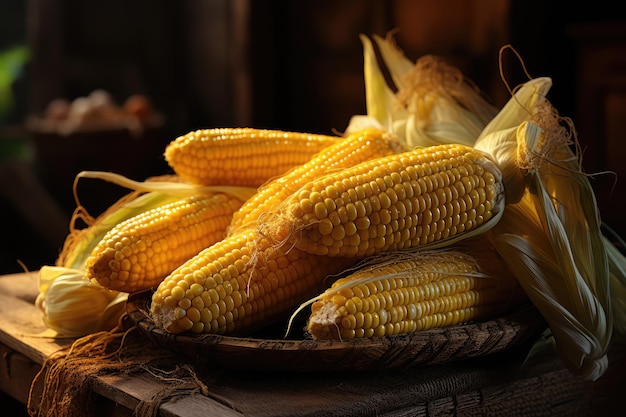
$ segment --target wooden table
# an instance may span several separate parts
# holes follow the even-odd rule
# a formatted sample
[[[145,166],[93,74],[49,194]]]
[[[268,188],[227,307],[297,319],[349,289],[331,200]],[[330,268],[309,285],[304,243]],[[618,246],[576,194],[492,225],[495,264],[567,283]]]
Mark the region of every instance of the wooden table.
[[[614,346],[610,352],[610,366],[606,374],[596,382],[585,381],[570,374],[548,348],[523,363],[528,346],[482,359],[383,372],[350,372],[313,374],[252,372],[216,369],[202,379],[210,390],[207,396],[198,394],[162,404],[158,415],[177,417],[208,416],[338,416],[345,415],[376,416],[569,416],[612,416],[621,402],[619,397],[626,386],[626,358],[624,346]],[[66,339],[45,338],[38,335],[46,330],[39,311],[33,303],[37,294],[37,273],[0,276],[0,390],[26,404],[31,384],[46,357],[73,341]],[[96,378],[93,389],[97,416],[131,416],[139,403],[163,388],[163,383],[146,373],[135,376],[106,376]]]

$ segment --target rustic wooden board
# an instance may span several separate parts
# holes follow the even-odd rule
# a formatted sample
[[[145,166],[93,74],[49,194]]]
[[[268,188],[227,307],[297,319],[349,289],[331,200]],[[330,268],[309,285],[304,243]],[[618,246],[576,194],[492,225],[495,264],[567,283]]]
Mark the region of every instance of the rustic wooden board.
[[[229,417],[288,417],[350,415],[389,417],[412,416],[438,417],[462,414],[466,416],[493,415],[552,417],[568,417],[572,415],[612,415],[613,408],[621,405],[621,392],[626,383],[626,353],[623,346],[615,346],[609,355],[610,365],[606,375],[597,382],[584,381],[566,371],[547,345],[539,354],[526,361],[529,344],[487,356],[467,360],[393,370],[325,372],[271,372],[236,370],[215,364],[201,370],[201,377],[208,390],[208,396],[196,394],[160,405],[159,414],[166,417],[199,417],[209,415]],[[5,367],[0,367],[1,389],[20,400],[27,398],[28,372],[32,375],[43,358],[71,341],[34,337],[44,330],[40,314],[33,303],[36,292],[36,274],[0,275],[0,340]],[[100,414],[115,417],[130,417],[140,401],[149,399],[167,386],[144,372],[138,375],[97,377],[94,383],[94,400]],[[186,363],[181,355],[181,364]]]
[[[15,398],[26,403],[33,379],[47,357],[72,343],[75,339],[58,339],[53,337],[42,321],[42,313],[36,307],[34,303],[38,293],[36,272],[21,274],[0,275],[0,352],[5,361],[0,369],[2,379],[0,389]],[[94,391],[98,396],[93,400],[97,402],[99,409],[108,410],[103,415],[114,417],[130,417],[141,400],[148,399],[164,388],[164,383],[150,377],[147,375],[117,377],[111,376],[98,377],[94,383]],[[205,396],[194,396],[161,406],[162,415],[172,417],[185,417],[205,415],[202,410],[214,410],[216,415],[228,417],[242,415]]]
[[[13,274],[0,276],[0,314],[2,318],[0,322],[0,342],[21,353],[40,365],[46,357],[71,343],[72,339],[58,339],[51,337],[42,319],[42,313],[34,305],[35,299],[38,293],[36,272],[21,274]]]
[[[35,377],[41,368],[39,365],[20,353],[10,348],[2,343],[0,343],[0,358],[3,358],[0,362],[0,390],[21,402],[26,404],[32,381]]]

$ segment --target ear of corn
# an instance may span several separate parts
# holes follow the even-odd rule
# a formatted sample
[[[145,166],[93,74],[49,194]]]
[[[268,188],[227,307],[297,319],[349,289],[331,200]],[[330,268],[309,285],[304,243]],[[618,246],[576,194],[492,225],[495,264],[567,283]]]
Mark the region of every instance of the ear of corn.
[[[176,201],[179,197],[155,191],[144,193],[135,190],[122,198],[96,218],[90,216],[80,204],[73,215],[69,233],[55,266],[43,265],[38,272],[38,294],[34,303],[42,313],[43,321],[48,328],[63,336],[78,337],[96,331],[111,329],[116,325],[121,315],[125,313],[125,302],[128,294],[107,289],[93,282],[85,277],[84,266],[86,259],[101,238],[112,228],[119,223],[141,213],[162,205]],[[80,173],[77,178],[88,177],[95,173]],[[87,225],[80,229],[77,224],[80,219]],[[169,175],[162,179],[173,180]]]
[[[302,250],[321,255],[363,257],[390,250],[442,246],[487,230],[498,221],[504,206],[504,187],[499,169],[486,154],[462,145],[439,145],[381,158],[330,174],[310,182],[290,197],[279,207],[277,215],[260,225],[261,233],[271,237],[278,242],[287,242]]]
[[[175,201],[181,197],[166,191],[135,189],[110,206],[107,210],[96,217],[92,216],[80,203],[75,189],[77,205],[70,222],[70,232],[66,238],[60,254],[56,261],[56,267],[81,268],[95,246],[106,233],[116,225],[138,214]],[[99,178],[101,173],[105,178],[112,174],[93,171],[84,171],[77,174],[75,188],[79,179],[84,178]],[[162,182],[176,183],[179,179],[174,176],[164,176],[157,179]],[[85,223],[82,229],[78,223],[81,221]]]
[[[128,293],[109,289],[86,277],[85,262],[95,247],[108,232],[119,224],[141,214],[165,205],[173,203],[189,196],[209,191],[203,187],[182,183],[178,177],[168,175],[149,179],[143,182],[133,181],[120,175],[108,172],[85,171],[77,174],[74,191],[78,205],[70,224],[70,230],[55,266],[43,265],[39,272],[38,281],[39,292],[35,301],[36,306],[41,310],[43,320],[47,327],[62,336],[79,337],[99,330],[109,330],[117,324],[119,319],[125,312],[125,303]],[[130,193],[113,204],[103,213],[96,217],[91,216],[80,203],[76,191],[78,180],[87,178],[105,180],[132,190]],[[223,187],[211,187],[212,192],[225,192],[232,191],[238,199],[247,198],[243,188]],[[86,223],[84,227],[80,227],[79,221]]]
[[[156,287],[165,276],[185,261],[203,249],[221,240],[225,235],[226,229],[232,218],[232,213],[241,206],[243,200],[222,192],[207,192],[202,194],[183,198],[140,214],[118,224],[105,235],[94,249],[86,262],[86,277],[97,281],[106,288],[130,293]],[[252,195],[255,189],[249,188],[247,194]]]
[[[294,249],[287,251],[272,248],[266,241],[251,230],[229,236],[190,259],[170,274],[157,288],[152,297],[151,316],[156,324],[172,333],[190,332],[194,333],[239,334],[260,329],[285,316],[296,306],[320,291],[325,277],[346,267],[346,260],[331,260]]]
[[[380,259],[370,261],[363,267],[336,282],[312,302],[307,329],[314,339],[342,339],[365,338],[410,333],[494,317],[508,310],[525,298],[515,280],[503,264],[496,259],[481,259],[482,263],[489,263],[491,271],[497,271],[497,276],[484,273],[477,258],[457,250],[439,250],[410,253],[389,253]]]
[[[220,128],[193,131],[177,138],[167,145],[164,155],[166,160],[175,173],[190,183],[205,185],[227,185],[257,187],[297,166],[306,162],[319,151],[341,140],[340,137],[273,130],[246,128]]]
[[[323,175],[328,172],[353,166],[359,163],[381,157],[399,153],[408,150],[386,132],[376,129],[363,129],[349,135],[341,141],[321,151],[309,161],[259,188],[256,195],[250,199],[234,214],[232,223],[229,229],[229,233],[233,233],[242,227],[256,224],[257,219],[264,213],[269,213],[286,198],[307,183]]]

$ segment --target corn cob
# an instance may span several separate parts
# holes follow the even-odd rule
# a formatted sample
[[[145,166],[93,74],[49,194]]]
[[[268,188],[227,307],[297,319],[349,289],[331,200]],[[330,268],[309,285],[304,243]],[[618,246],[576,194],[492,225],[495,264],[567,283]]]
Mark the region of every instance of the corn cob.
[[[327,259],[294,249],[289,251],[275,250],[252,229],[228,237],[199,253],[172,272],[157,288],[153,295],[150,313],[154,323],[172,333],[190,332],[195,333],[240,334],[261,328],[283,317],[296,306],[322,289],[324,278],[329,274],[337,272],[346,267],[346,259]]]
[[[504,204],[504,186],[501,173],[496,165],[487,154],[462,145],[440,145],[375,159],[341,171],[329,174],[310,182],[288,198],[268,220],[259,226],[260,232],[281,244],[286,242],[302,250],[321,255],[363,257],[390,250],[443,246],[486,230],[500,217]]]
[[[415,332],[494,317],[504,312],[526,298],[523,292],[502,261],[496,261],[497,255],[493,258],[498,264],[492,271],[501,270],[495,275],[483,273],[478,259],[463,252],[448,250],[418,252],[413,254],[402,253],[390,254],[384,261],[374,262],[337,281],[312,303],[307,329],[314,339],[342,339],[365,338]],[[493,263],[492,259],[483,259],[480,264]]]
[[[93,250],[86,262],[86,277],[97,281],[106,288],[130,293],[156,287],[165,276],[185,261],[203,249],[222,239],[231,220],[233,212],[241,206],[243,199],[224,192],[207,192],[202,194],[194,195],[150,210],[118,224],[104,236]],[[254,189],[250,188],[247,194],[252,195]]]
[[[86,277],[84,268],[86,260],[97,243],[116,225],[132,217],[156,207],[170,203],[180,198],[168,193],[135,190],[119,199],[97,217],[92,217],[80,203],[73,214],[69,225],[70,229],[55,265],[42,265],[38,274],[38,284],[39,292],[35,300],[35,306],[41,310],[44,325],[63,337],[79,337],[102,330],[109,330],[115,327],[126,310],[127,293],[107,289]],[[112,173],[99,173],[91,171],[82,171],[76,178],[111,178]],[[153,185],[155,182],[178,183],[178,178],[170,176],[161,176],[146,180]],[[84,222],[83,228],[78,226]]]
[[[258,189],[256,195],[244,203],[242,207],[234,214],[231,226],[229,228],[229,235],[242,227],[252,224],[264,213],[269,212],[291,194],[297,191],[300,187],[332,170],[350,167],[359,163],[376,158],[402,152],[407,150],[404,145],[392,138],[389,134],[377,129],[365,129],[350,134],[343,140],[323,150],[306,163],[273,180]]]
[[[175,173],[188,182],[203,185],[228,185],[258,187],[274,177],[281,175],[293,167],[303,164],[319,151],[339,141],[340,137],[303,133],[247,128],[221,128],[192,131],[171,141],[166,147],[164,154],[166,160]]]

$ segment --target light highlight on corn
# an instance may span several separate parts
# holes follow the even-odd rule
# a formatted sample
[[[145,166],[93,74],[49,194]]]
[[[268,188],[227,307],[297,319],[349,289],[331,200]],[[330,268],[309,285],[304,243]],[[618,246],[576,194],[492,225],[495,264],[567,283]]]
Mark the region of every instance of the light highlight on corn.
[[[177,138],[168,144],[164,153],[165,159],[177,175],[191,183],[205,185],[229,185],[257,187],[275,177],[283,174],[293,167],[303,164],[321,150],[341,140],[340,137],[304,133],[246,128],[217,128],[192,131]]]
[[[221,192],[209,192],[202,194],[182,198],[177,201],[155,208],[129,219],[117,225],[105,235],[92,252],[86,263],[87,278],[96,280],[106,288],[130,293],[156,287],[170,272],[203,249],[222,239],[231,220],[233,212],[241,206],[243,200]],[[254,189],[249,189],[248,194],[252,194]]]
[[[375,159],[344,170],[329,174],[310,182],[286,200],[274,217],[260,225],[261,233],[310,253],[333,256],[367,256],[385,251],[442,245],[471,236],[471,232],[486,231],[502,212],[505,198],[501,174],[497,166],[487,154],[463,145],[440,145]]]
[[[232,223],[229,229],[229,233],[236,231],[243,226],[255,225],[258,218],[264,213],[271,213],[280,203],[306,183],[322,176],[330,171],[351,167],[365,161],[406,151],[406,147],[386,132],[375,129],[363,129],[349,135],[341,141],[321,151],[306,163],[293,169],[258,189],[257,194],[250,199],[234,214]]]
[[[374,263],[338,280],[311,305],[311,314],[306,328],[314,339],[343,339],[366,338],[415,332],[489,318],[502,313],[524,298],[516,282],[505,268],[501,271],[501,275],[493,276],[483,274],[475,258],[457,251],[425,251],[413,254],[397,254],[397,260],[391,256],[382,262]]]

